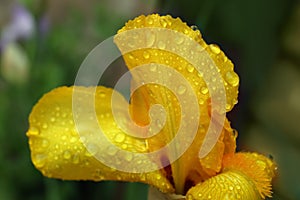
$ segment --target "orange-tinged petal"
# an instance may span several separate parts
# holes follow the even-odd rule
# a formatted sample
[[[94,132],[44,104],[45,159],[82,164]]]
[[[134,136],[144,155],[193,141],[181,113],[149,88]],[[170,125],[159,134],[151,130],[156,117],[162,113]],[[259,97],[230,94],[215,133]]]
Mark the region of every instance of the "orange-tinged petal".
[[[225,118],[224,127],[224,128],[217,142],[214,147],[209,153],[208,155],[203,158],[200,159],[200,162],[203,168],[203,169],[210,177],[215,175],[221,170],[222,164],[223,155],[229,154],[233,154],[235,152],[236,148],[236,139],[237,135],[235,131],[230,127],[230,122],[226,119]]]
[[[256,189],[254,184],[251,179],[244,174],[238,171],[227,171],[210,178],[203,182],[198,184],[190,189],[186,194],[187,200],[204,200],[204,199],[223,200],[240,199],[244,200],[249,199],[257,200],[261,199],[259,193]]]
[[[184,75],[184,76],[195,90],[202,103],[205,103],[210,97],[208,89],[202,76],[206,69],[212,67],[206,65],[211,64],[210,60],[212,59],[216,65],[220,74],[223,79],[226,92],[227,103],[226,110],[229,111],[237,102],[239,79],[238,75],[233,70],[233,64],[226,56],[218,46],[213,44],[207,45],[203,39],[199,30],[194,30],[178,18],[173,18],[169,15],[165,16],[160,16],[156,14],[146,16],[142,15],[133,20],[129,20],[123,28],[118,31],[118,35],[115,37],[115,41],[122,53],[124,53],[123,57],[129,69],[136,67],[143,64],[155,63],[164,64],[171,67]],[[201,50],[205,50],[198,55],[193,55],[199,52],[194,49],[187,49],[188,56],[182,54],[182,49],[190,47],[184,44],[192,44],[185,40],[189,38],[192,39],[200,45]],[[193,57],[200,57],[202,61],[201,66],[197,66],[201,69],[200,74],[189,62],[195,58]],[[150,28],[152,29],[125,34],[119,34],[130,30],[138,29],[141,28]],[[176,38],[172,38],[169,34],[172,32],[167,31],[162,31],[162,29],[174,30]],[[169,50],[168,46],[173,47],[172,51]],[[144,49],[134,49],[133,47],[142,48]],[[144,41],[138,41],[141,37]],[[143,34],[141,36],[133,34]],[[132,53],[128,51],[133,49]],[[134,77],[138,79],[143,77]],[[179,55],[185,56],[181,58]]]
[[[234,154],[230,153],[230,154],[224,156],[223,161],[223,168],[221,173],[208,179],[203,182],[198,184],[190,189],[187,193],[187,199],[192,200],[213,199],[217,200],[238,199],[253,199],[257,200],[261,199],[265,199],[266,196],[271,197],[271,183],[272,179],[275,175],[276,170],[276,166],[274,162],[262,155],[255,153],[238,153]]]
[[[151,121],[149,114],[150,107],[156,104],[162,105],[166,112],[166,123],[158,126],[162,128],[159,134],[148,139],[149,149],[153,151],[165,146],[176,136],[183,115],[193,115],[196,110],[189,113],[181,113],[183,106],[178,100],[178,95],[188,96],[187,90],[188,86],[192,89],[196,97],[196,106],[191,96],[184,101],[191,107],[199,106],[200,113],[199,126],[194,141],[184,154],[175,162],[171,164],[172,170],[172,177],[176,188],[176,192],[183,194],[186,186],[186,182],[192,181],[194,184],[211,176],[219,172],[221,168],[222,157],[225,152],[234,152],[235,148],[235,137],[231,128],[227,120],[225,118],[225,127],[221,129],[222,133],[211,153],[200,161],[198,155],[209,126],[211,116],[210,112],[211,91],[216,83],[221,84],[226,94],[224,107],[226,111],[230,111],[237,101],[239,79],[237,75],[233,70],[233,64],[216,45],[207,45],[200,34],[199,30],[194,30],[181,21],[179,18],[174,19],[170,16],[160,16],[155,14],[147,16],[141,16],[129,21],[118,33],[114,40],[124,55],[124,59],[128,67],[131,71],[143,65],[149,64],[149,70],[133,73],[133,85],[144,85],[133,93],[131,100],[131,113],[135,121],[141,125],[148,125]],[[177,84],[173,90],[164,86],[160,85],[159,80],[163,80],[172,84]],[[167,158],[174,157],[178,152],[175,147],[165,154]],[[173,77],[178,72],[187,82],[186,86],[178,79]],[[158,80],[153,79],[151,84],[145,84],[151,79],[148,77],[154,77]],[[161,67],[161,64],[170,67],[169,71]],[[193,66],[193,60],[199,61],[197,66]],[[195,120],[189,119],[186,123],[190,123]],[[197,44],[196,46],[190,46],[193,42]],[[141,30],[136,32],[131,33],[132,30]],[[217,70],[212,70],[215,65]],[[140,28],[151,28],[149,29],[138,29]],[[217,79],[219,73],[220,80]],[[205,79],[206,75],[210,79]]]
[[[252,181],[256,189],[259,193],[263,200],[266,196],[271,197],[271,185],[272,179],[276,174],[277,165],[270,159],[262,155],[255,153],[244,153],[240,152],[242,153],[230,154],[226,155],[223,160],[223,171],[237,170],[241,172],[247,176]]]
[[[34,107],[30,115],[29,121],[30,125],[27,135],[29,139],[32,160],[36,168],[40,170],[45,176],[68,180],[92,180],[96,181],[107,180],[135,181],[147,183],[158,187],[161,191],[168,192],[173,192],[172,186],[161,171],[155,171],[144,173],[127,173],[111,167],[109,163],[122,165],[126,168],[129,163],[136,163],[136,167],[139,167],[140,157],[124,154],[121,149],[133,152],[146,153],[147,149],[145,141],[126,135],[115,122],[111,107],[111,97],[113,90],[103,87],[83,87],[76,86],[72,87],[62,87],[55,89],[44,95]],[[128,104],[120,94],[116,93],[116,98],[117,106],[116,110],[117,114],[121,114],[127,111]],[[72,96],[75,89],[77,95],[81,96],[82,105],[76,104],[81,116],[77,116],[72,109]],[[89,97],[95,97],[95,112],[84,112],[85,109],[90,110],[85,103]],[[100,129],[93,124],[94,116],[95,115],[102,130],[109,142],[100,139],[97,134]],[[148,162],[149,167],[156,164],[144,157],[142,160]],[[105,165],[97,159],[99,155],[107,161]],[[81,120],[79,125],[75,123],[77,118]],[[112,146],[117,146],[120,150],[113,149]]]

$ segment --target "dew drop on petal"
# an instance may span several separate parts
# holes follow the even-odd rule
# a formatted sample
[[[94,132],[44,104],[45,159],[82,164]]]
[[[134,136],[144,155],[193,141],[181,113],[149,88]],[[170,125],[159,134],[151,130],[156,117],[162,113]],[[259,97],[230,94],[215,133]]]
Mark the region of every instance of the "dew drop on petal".
[[[49,146],[49,141],[46,139],[42,139],[42,147],[45,148]]]
[[[129,59],[133,60],[134,58],[135,57],[131,54],[129,54]]]
[[[166,28],[168,24],[166,20],[163,18],[160,19],[160,25],[161,23],[162,27]]]
[[[106,96],[105,92],[100,92],[99,95],[101,98],[105,98]]]
[[[150,57],[150,53],[148,51],[144,51],[143,53],[143,57],[146,59],[149,59]]]
[[[66,150],[65,152],[64,150],[63,157],[65,159],[70,159],[71,158],[71,154],[70,151]]]
[[[35,154],[34,157],[33,161],[34,161],[35,166],[38,168],[40,168],[44,166],[46,162],[47,155],[43,154]]]
[[[40,134],[38,133],[40,133],[38,128],[34,127],[30,127],[30,128],[27,133],[28,136],[35,136]]]
[[[215,54],[219,54],[221,52],[220,48],[216,45],[214,44],[210,44],[209,46],[213,53],[214,51]]]
[[[155,33],[150,32],[146,32],[146,47],[152,47],[155,41],[156,37],[154,34]]]
[[[157,69],[157,65],[156,65],[152,63],[151,65],[150,63],[150,71],[155,72]]]
[[[167,44],[163,41],[158,41],[157,45],[159,49],[165,49],[166,45]]]
[[[175,43],[179,45],[183,43],[184,41],[184,37],[183,37],[180,35],[175,38]]]
[[[75,137],[71,137],[70,142],[73,143],[77,142],[78,139]]]
[[[128,145],[126,144],[122,144],[121,148],[125,150],[126,148],[127,150]]]
[[[124,141],[125,139],[125,134],[121,133],[120,133],[116,135],[114,139],[116,143],[117,142],[120,143]]]
[[[156,123],[157,127],[160,128],[162,127],[162,124],[160,120],[158,119],[157,118]]]
[[[185,93],[186,91],[186,87],[182,85],[179,86],[177,91],[179,95],[181,95]]]
[[[97,145],[92,143],[88,143],[87,145],[87,149],[89,153],[93,156],[94,155],[98,152],[98,146]]]
[[[197,26],[196,25],[192,25],[191,28],[191,29],[195,31],[198,30],[199,30]]]
[[[78,153],[77,153],[73,156],[72,161],[74,164],[78,164],[80,161],[80,157]]]
[[[204,87],[201,87],[200,92],[201,90],[201,93],[205,95],[206,94],[208,93],[208,88],[206,86],[202,86]]]
[[[146,22],[150,25],[152,25],[154,21],[153,20],[151,16],[150,16],[146,18]]]
[[[162,178],[160,174],[157,174],[156,177],[157,180],[160,180]]]
[[[42,126],[43,129],[47,129],[48,127],[48,126],[45,122]]]
[[[226,106],[226,110],[230,110],[232,108],[231,104],[228,104],[227,102]]]
[[[187,71],[191,73],[194,71],[194,68],[190,63],[187,67]]]
[[[108,150],[106,151],[108,155],[112,156],[117,155],[115,154],[119,151],[118,150],[115,146],[110,146],[106,149]]]
[[[225,78],[226,82],[232,86],[234,86],[234,87],[238,85],[239,83],[239,79],[238,75],[234,72],[232,71],[228,71],[225,76]]]
[[[132,153],[127,153],[125,156],[125,160],[129,162],[133,159],[133,157]]]

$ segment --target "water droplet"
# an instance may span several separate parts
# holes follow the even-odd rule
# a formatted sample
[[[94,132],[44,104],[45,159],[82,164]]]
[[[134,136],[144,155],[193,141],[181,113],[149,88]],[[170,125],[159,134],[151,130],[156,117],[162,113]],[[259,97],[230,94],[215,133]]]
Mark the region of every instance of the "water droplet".
[[[162,178],[160,174],[158,174],[157,176],[156,174],[156,179],[159,180]]]
[[[131,161],[133,157],[132,153],[128,152],[130,153],[126,153],[125,158],[126,161],[130,162]]]
[[[101,91],[100,93],[99,91],[99,96],[102,98],[106,97],[106,96],[105,92]]]
[[[63,157],[65,159],[70,159],[71,158],[71,154],[70,151],[66,150],[65,152],[64,150]]]
[[[144,51],[143,53],[143,57],[146,59],[149,59],[150,57],[150,53],[148,51]]]
[[[132,59],[133,61],[134,57],[132,54],[130,54],[128,55],[129,59]]]
[[[206,94],[208,93],[208,88],[206,86],[202,86],[204,87],[201,87],[200,92],[205,95]]]
[[[80,162],[80,158],[79,153],[77,153],[73,156],[72,161],[74,164],[78,164]]]
[[[77,138],[75,137],[71,137],[70,142],[73,143],[77,142]]]
[[[118,151],[116,147],[114,146],[109,146],[107,150],[107,154],[111,156],[114,156],[117,152]]]
[[[160,19],[160,25],[161,23],[162,27],[166,28],[168,24],[166,20],[163,18]]]
[[[82,136],[80,138],[81,142],[85,143],[84,142],[86,141],[86,137]]]
[[[128,145],[124,143],[121,145],[121,147],[123,150],[127,149]]]
[[[35,127],[30,127],[30,128],[27,133],[28,136],[32,136],[39,135],[39,129]]]
[[[225,64],[228,60],[228,59],[225,55],[223,58],[225,59],[223,59],[224,61]]]
[[[235,87],[236,86],[239,84],[239,79],[238,75],[234,72],[232,71],[228,71],[225,76],[225,78],[226,82],[230,84],[230,85]]]
[[[87,166],[91,165],[89,164],[91,163],[87,160],[85,160],[84,164]]]
[[[165,49],[166,45],[164,41],[158,41],[157,45],[159,49]]]
[[[157,69],[157,65],[153,63],[151,63],[150,66],[150,71],[155,72]]]
[[[116,135],[114,139],[116,142],[120,143],[124,141],[125,139],[125,134],[121,133],[120,133]]]
[[[47,129],[48,127],[48,126],[45,122],[42,126],[43,129]]]
[[[151,16],[150,16],[146,18],[146,22],[151,25],[152,25],[154,21],[153,20]]]
[[[35,154],[34,157],[33,161],[36,167],[39,168],[43,167],[45,165],[47,156],[46,154]]]
[[[204,101],[201,97],[199,100],[199,104],[202,105],[204,104]]]
[[[183,31],[184,34],[188,34],[189,33],[189,29],[185,28]]]
[[[182,85],[179,86],[177,91],[179,95],[181,95],[185,93],[186,91],[186,87]]]
[[[156,36],[155,35],[154,33],[150,32],[146,32],[146,47],[152,47],[155,41]]]
[[[187,69],[188,72],[192,73],[194,71],[194,67],[190,64],[188,64]]]
[[[49,146],[49,141],[47,139],[43,139],[42,142],[42,147],[45,148]]]
[[[227,111],[231,109],[232,105],[231,107],[231,104],[227,103],[226,105],[226,109]]]
[[[209,46],[213,53],[214,51],[215,54],[219,54],[221,52],[220,48],[216,45],[214,44],[210,44]]]
[[[175,39],[175,43],[179,45],[183,43],[184,41],[184,37],[180,35],[178,35]],[[179,34],[179,33],[178,32],[178,34]]]
[[[197,26],[196,25],[192,25],[191,28],[191,29],[195,31],[198,30],[199,30]]]
[[[93,156],[98,152],[98,146],[97,145],[92,143],[88,143],[86,147],[90,155]]]
[[[160,120],[158,119],[157,118],[156,123],[157,127],[160,128],[162,127],[162,124]]]
[[[134,41],[128,41],[128,43],[127,43],[129,47],[134,48],[135,44]]]

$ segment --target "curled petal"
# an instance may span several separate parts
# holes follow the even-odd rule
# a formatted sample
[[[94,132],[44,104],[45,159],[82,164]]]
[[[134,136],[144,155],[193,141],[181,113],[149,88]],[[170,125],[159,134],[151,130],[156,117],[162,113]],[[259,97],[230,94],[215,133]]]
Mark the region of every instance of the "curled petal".
[[[276,165],[269,159],[264,156],[260,155],[256,153],[238,153],[234,154],[229,154],[224,156],[223,163],[223,168],[221,173],[198,184],[190,189],[187,193],[187,199],[191,200],[212,199],[220,200],[231,199],[265,199],[266,196],[271,197],[271,183],[272,179],[275,175],[276,169]]]
[[[199,30],[194,30],[178,18],[173,18],[169,15],[163,16],[156,14],[146,16],[142,15],[133,20],[129,20],[123,28],[118,31],[118,35],[115,37],[115,41],[122,53],[124,53],[123,57],[129,69],[131,69],[144,64],[155,63],[164,64],[183,74],[183,75],[190,83],[195,90],[201,103],[205,103],[210,97],[210,92],[207,87],[207,83],[203,78],[203,73],[207,73],[212,64],[215,64],[225,86],[227,102],[226,107],[227,111],[231,110],[237,102],[239,79],[238,75],[233,70],[233,64],[218,46],[213,44],[209,45],[205,43]],[[196,58],[197,56],[201,61],[201,66],[197,66],[200,71],[199,73],[194,66],[190,62]],[[143,31],[131,34],[128,32],[124,34],[127,31],[134,30],[140,28],[150,28]],[[200,45],[196,47],[190,45],[189,38]],[[170,31],[174,31],[174,34],[170,35]],[[212,59],[214,63],[210,63]],[[134,77],[138,79],[142,77]]]
[[[270,159],[262,155],[255,153],[238,153],[234,154],[229,154],[223,157],[223,171],[238,170],[246,175],[252,181],[256,189],[259,193],[263,200],[266,196],[271,197],[271,184],[272,180],[276,174],[277,167],[275,163]]]
[[[75,86],[73,87],[62,87],[55,89],[44,95],[34,107],[30,115],[29,121],[30,125],[27,135],[29,139],[32,161],[36,168],[42,172],[44,176],[68,180],[92,180],[96,181],[107,180],[113,180],[143,182],[158,187],[161,191],[168,192],[172,192],[173,188],[160,171],[155,171],[144,173],[130,173],[122,171],[110,166],[109,161],[113,166],[120,165],[126,167],[127,163],[134,163],[140,160],[134,156],[126,156],[120,151],[111,147],[115,146],[121,149],[131,152],[136,152],[143,153],[148,151],[144,140],[128,136],[123,131],[115,122],[111,107],[111,97],[113,90],[103,87],[83,87]],[[72,96],[75,89],[82,97],[82,102],[86,102],[87,97],[94,97],[96,106],[94,112],[82,112],[79,117],[72,111]],[[128,105],[124,98],[119,94],[117,94],[117,111],[120,115]],[[99,128],[92,123],[94,114],[105,136],[104,139],[97,135]],[[104,165],[96,156],[100,156],[107,161]],[[86,106],[77,105],[79,110],[85,110]],[[150,166],[156,164],[143,158]],[[79,125],[75,123],[77,118],[81,120]]]
[[[208,179],[202,183],[200,183],[193,187],[188,191],[186,196],[188,200],[195,200],[212,199],[217,200],[238,199],[250,199],[257,200],[261,199],[259,193],[256,189],[251,179],[241,172],[237,171],[228,171]]]
[[[140,16],[130,21],[119,31],[114,40],[122,53],[125,61],[131,72],[140,66],[149,65],[148,70],[137,73],[133,73],[133,86],[137,85],[141,87],[133,93],[131,100],[131,113],[135,121],[139,124],[144,125],[148,125],[151,121],[149,114],[151,107],[156,104],[162,105],[166,112],[166,120],[165,124],[160,124],[160,133],[147,140],[151,151],[155,151],[169,144],[176,135],[182,122],[180,117],[188,115],[191,116],[198,111],[193,110],[187,113],[182,111],[185,105],[178,101],[178,96],[187,96],[185,103],[190,107],[197,106],[200,111],[199,127],[193,142],[183,155],[180,154],[178,148],[171,149],[166,156],[167,158],[176,157],[181,157],[171,165],[171,174],[176,188],[176,192],[182,194],[191,180],[194,184],[207,178],[219,172],[221,168],[222,158],[225,151],[234,151],[235,147],[235,137],[228,136],[232,133],[229,123],[225,120],[226,127],[220,131],[224,132],[212,151],[205,160],[199,161],[199,152],[210,123],[211,115],[210,117],[211,90],[215,89],[220,86],[224,88],[223,93],[225,104],[219,106],[224,108],[225,111],[230,111],[237,101],[239,78],[233,70],[233,64],[225,55],[218,46],[206,44],[201,35],[200,30],[194,30],[178,18],[173,18],[169,15],[165,16],[160,16],[156,14],[146,16]],[[151,84],[145,84],[150,79],[149,76],[173,84],[174,88],[167,88],[159,83],[155,79],[151,80]],[[174,77],[174,74],[180,74],[186,82]],[[188,87],[194,92],[195,97],[189,96]],[[197,120],[190,119],[184,121],[185,124],[191,123]],[[167,66],[169,70],[161,67],[161,65]],[[196,98],[196,103],[192,102],[193,98]],[[222,123],[220,127],[224,127]]]

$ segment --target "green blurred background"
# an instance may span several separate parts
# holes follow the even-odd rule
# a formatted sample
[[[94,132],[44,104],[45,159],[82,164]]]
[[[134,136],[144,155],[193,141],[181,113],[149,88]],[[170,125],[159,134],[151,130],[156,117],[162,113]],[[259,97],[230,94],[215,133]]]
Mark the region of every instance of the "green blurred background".
[[[0,46],[1,65],[0,78],[0,200],[29,199],[63,200],[70,199],[116,199],[141,200],[147,197],[147,186],[142,184],[109,182],[81,182],[63,181],[45,178],[34,168],[30,160],[30,154],[25,133],[28,127],[28,116],[32,107],[43,94],[57,86],[73,84],[79,66],[90,50],[106,38],[115,34],[117,30],[123,26],[126,21],[141,14],[158,13],[179,16],[190,25],[197,25],[207,43],[217,43],[233,62],[241,80],[239,103],[229,115],[233,127],[239,131],[238,148],[245,151],[256,151],[272,156],[279,166],[279,175],[274,182],[274,199],[292,200],[300,199],[300,56],[300,3],[292,0],[254,0],[250,1],[232,0],[172,0],[105,0],[101,1],[59,0],[44,1],[24,0],[17,1],[1,0],[0,7],[0,31],[1,35]],[[105,85],[113,84],[104,80]]]

